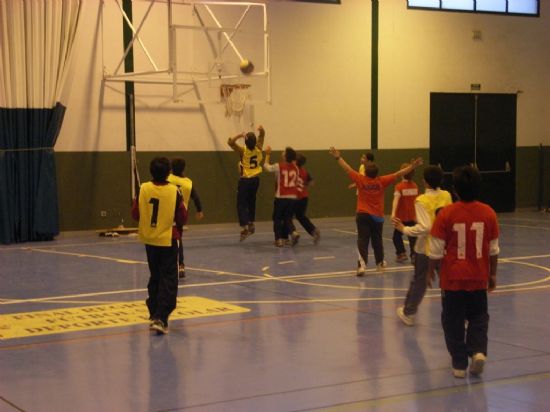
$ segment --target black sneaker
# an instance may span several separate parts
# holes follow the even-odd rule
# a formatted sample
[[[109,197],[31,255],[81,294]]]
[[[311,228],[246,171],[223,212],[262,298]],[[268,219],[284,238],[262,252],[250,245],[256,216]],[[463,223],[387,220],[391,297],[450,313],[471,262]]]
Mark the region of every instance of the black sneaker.
[[[155,331],[157,335],[166,334],[168,331],[167,327],[162,321],[158,319],[154,319],[151,323],[149,328],[151,331]]]

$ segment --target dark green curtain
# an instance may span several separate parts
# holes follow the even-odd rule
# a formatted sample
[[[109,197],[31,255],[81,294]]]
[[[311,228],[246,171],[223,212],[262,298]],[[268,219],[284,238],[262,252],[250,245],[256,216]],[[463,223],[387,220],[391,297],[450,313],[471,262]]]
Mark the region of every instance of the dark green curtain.
[[[53,109],[18,109],[0,108],[0,242],[4,244],[29,241],[52,240],[59,232],[57,193],[54,147],[59,134],[65,111],[65,107],[58,102]]]

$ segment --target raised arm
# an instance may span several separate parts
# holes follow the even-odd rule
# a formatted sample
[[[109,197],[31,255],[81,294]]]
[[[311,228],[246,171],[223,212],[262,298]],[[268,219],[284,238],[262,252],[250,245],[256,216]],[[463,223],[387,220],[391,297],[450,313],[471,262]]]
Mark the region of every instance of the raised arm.
[[[257,131],[258,129],[258,134],[257,147],[261,150],[263,147],[265,135],[265,130],[262,125],[259,125]]]
[[[244,151],[244,148],[236,143],[238,139],[243,138],[245,134],[241,133],[233,137],[230,137],[227,142],[228,144],[233,150],[241,155]]]
[[[353,169],[342,157],[340,151],[333,147],[330,147],[329,152],[337,161],[338,163],[345,172],[349,172],[354,170]]]
[[[270,163],[271,152],[272,150],[270,146],[267,146],[265,150],[265,160],[263,166],[265,171],[274,172],[278,170],[278,165],[277,163],[273,164]]]
[[[406,167],[395,172],[396,177],[400,177],[411,172],[412,171],[423,164],[423,159],[419,157],[411,161],[411,163]]]

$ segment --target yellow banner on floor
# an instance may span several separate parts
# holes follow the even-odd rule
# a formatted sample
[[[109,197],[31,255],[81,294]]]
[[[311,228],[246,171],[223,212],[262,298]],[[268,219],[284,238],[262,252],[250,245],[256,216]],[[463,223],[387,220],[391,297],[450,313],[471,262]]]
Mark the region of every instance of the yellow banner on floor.
[[[144,301],[134,301],[108,304],[41,311],[0,315],[0,339],[9,339],[78,331],[108,328],[149,323],[149,313]],[[249,312],[249,309],[234,305],[200,297],[182,297],[177,299],[177,307],[170,316],[170,322],[175,320]]]

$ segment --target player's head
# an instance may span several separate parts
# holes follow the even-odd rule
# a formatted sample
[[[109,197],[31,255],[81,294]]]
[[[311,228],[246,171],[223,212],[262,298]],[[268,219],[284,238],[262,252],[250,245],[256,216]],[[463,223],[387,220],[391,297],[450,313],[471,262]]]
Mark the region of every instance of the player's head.
[[[414,176],[415,172],[415,168],[408,173],[404,175],[403,174],[403,178],[407,180],[411,180]],[[406,168],[406,167],[410,166],[410,163],[402,163],[400,167],[400,169]]]
[[[150,172],[152,176],[154,181],[161,182],[165,181],[169,174],[171,169],[169,159],[165,157],[155,157],[150,164]]]
[[[373,162],[368,162],[365,166],[365,173],[367,177],[373,178],[377,177],[379,172],[378,166]]]
[[[245,143],[246,147],[250,150],[252,150],[256,147],[257,141],[256,135],[252,132],[248,132],[245,136]]]
[[[360,160],[361,164],[365,164],[368,162],[374,162],[374,156],[372,152],[367,152],[363,154],[362,153]]]
[[[306,161],[307,160],[305,156],[299,153],[296,156],[296,162],[297,166],[301,167],[305,165]]]
[[[423,178],[426,184],[432,189],[436,189],[440,187],[442,183],[443,179],[443,172],[440,166],[434,165],[428,165],[424,170]]]
[[[453,182],[454,190],[461,201],[470,202],[478,199],[481,183],[481,177],[477,168],[468,165],[456,168],[453,173]]]
[[[284,151],[284,158],[287,163],[290,163],[296,160],[297,155],[295,150],[290,147],[286,147]]]
[[[186,164],[185,159],[183,158],[173,158],[171,161],[172,173],[177,176],[183,176]]]

